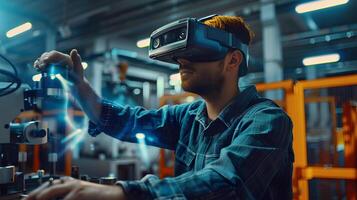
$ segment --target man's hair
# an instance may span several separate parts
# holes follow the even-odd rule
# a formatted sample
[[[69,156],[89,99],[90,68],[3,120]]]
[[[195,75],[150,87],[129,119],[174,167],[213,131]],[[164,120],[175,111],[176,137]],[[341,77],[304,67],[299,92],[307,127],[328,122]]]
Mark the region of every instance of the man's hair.
[[[227,31],[233,33],[237,38],[241,40],[242,43],[249,45],[251,42],[254,36],[253,32],[241,17],[237,16],[216,16],[212,18],[203,22],[205,24],[209,26]]]

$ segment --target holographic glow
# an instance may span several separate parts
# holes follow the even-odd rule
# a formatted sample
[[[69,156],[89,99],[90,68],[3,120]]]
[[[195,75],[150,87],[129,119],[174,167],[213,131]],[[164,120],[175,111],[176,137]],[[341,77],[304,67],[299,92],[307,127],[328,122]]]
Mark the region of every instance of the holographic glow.
[[[82,129],[78,129],[68,135],[60,141],[62,142],[60,143],[65,143],[78,136],[78,133],[79,135],[82,131]]]
[[[69,117],[68,112],[64,112],[66,113],[64,118],[69,128],[73,130],[73,132],[66,136],[61,142],[62,143],[67,143],[65,148],[64,151],[70,150],[73,151],[82,141],[86,133],[87,132],[86,127],[78,128],[79,126],[75,124],[74,120]],[[68,105],[69,99],[68,101],[70,90],[70,86],[74,85],[73,84],[73,83],[67,80],[60,74],[56,74],[55,76],[60,82],[64,91],[65,91],[65,98],[64,109],[67,111],[68,109]]]
[[[144,163],[148,168],[150,164],[149,162],[149,159],[147,146],[145,140],[145,134],[141,133],[138,133],[134,136],[136,136],[138,142],[140,154]]]
[[[81,143],[85,135],[85,133],[86,132],[82,131],[70,142],[69,143],[66,148],[72,150],[74,150],[78,145],[79,144]]]
[[[55,70],[56,66],[55,65],[51,65],[49,68],[49,72],[50,76],[52,75],[56,75]]]
[[[67,86],[73,86],[73,83],[67,80],[60,74],[56,74],[55,77],[59,80],[66,91],[69,91],[69,87]]]
[[[68,106],[68,97],[70,89],[69,90],[69,85],[73,84],[68,81],[60,74],[55,74],[56,77],[60,82],[64,91],[65,91],[65,98],[64,109],[67,110]],[[66,113],[64,118],[67,123],[70,127],[70,128],[74,130],[78,129],[77,127],[71,119],[68,114],[68,112],[64,112]]]
[[[137,133],[136,136],[136,137],[138,140],[145,139],[145,134],[141,133]]]

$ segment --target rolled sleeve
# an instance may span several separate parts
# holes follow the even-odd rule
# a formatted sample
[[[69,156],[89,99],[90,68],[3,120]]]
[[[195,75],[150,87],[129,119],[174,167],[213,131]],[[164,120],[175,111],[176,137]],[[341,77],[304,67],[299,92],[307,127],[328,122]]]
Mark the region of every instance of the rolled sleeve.
[[[109,102],[110,101],[103,100],[102,103],[102,107],[100,116],[100,120],[97,124],[91,121],[89,121],[89,125],[88,130],[89,135],[93,136],[94,137],[107,130],[110,129],[110,124],[113,123],[111,119],[112,119],[119,110],[120,109]]]
[[[137,138],[134,136],[138,133],[143,133],[145,136],[145,144],[168,149],[175,149],[179,136],[182,118],[189,106],[189,104],[185,104],[172,106],[164,106],[159,109],[153,110],[149,110],[139,106],[134,107],[117,105],[105,100],[102,103],[102,107],[100,117],[100,121],[96,124],[92,122],[89,123],[88,133],[93,136],[96,136],[102,132],[106,133],[108,135],[123,141],[138,143]]]
[[[179,186],[174,178],[167,178],[160,180],[157,176],[153,175],[147,175],[142,179],[138,181],[118,181],[116,185],[120,185],[123,189],[126,195],[127,199],[132,200],[136,199],[149,200],[155,199],[156,200],[162,200],[166,199],[179,200],[188,199],[184,195]]]

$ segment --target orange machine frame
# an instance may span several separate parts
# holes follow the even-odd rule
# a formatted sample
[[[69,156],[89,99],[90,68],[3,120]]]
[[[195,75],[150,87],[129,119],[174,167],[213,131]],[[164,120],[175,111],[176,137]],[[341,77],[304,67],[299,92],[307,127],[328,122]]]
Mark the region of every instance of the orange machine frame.
[[[304,91],[308,89],[314,89],[338,87],[350,86],[357,85],[357,75],[351,75],[347,76],[344,76],[328,78],[324,78],[306,81],[301,81],[295,84],[294,89],[295,100],[294,105],[297,109],[296,110],[294,121],[294,141],[295,161],[295,165],[298,175],[298,199],[309,200],[309,194],[308,181],[313,178],[336,179],[357,180],[357,167],[355,163],[349,167],[340,168],[334,167],[314,167],[308,166],[307,157],[306,128],[305,105],[305,100]],[[347,193],[348,199],[356,199],[356,190],[349,190],[348,188]],[[356,156],[357,154],[356,146],[353,147],[345,142],[345,146],[350,150],[352,154]],[[356,133],[352,134],[356,138]]]
[[[257,90],[261,92],[271,90],[283,89],[285,93],[283,101],[279,101],[293,121],[294,125],[293,132],[294,136],[293,145],[295,156],[293,179],[293,185],[294,199],[305,200],[309,200],[309,194],[308,181],[314,178],[329,179],[342,179],[347,180],[347,198],[353,200],[357,199],[356,195],[357,165],[357,110],[356,106],[348,105],[344,105],[344,117],[342,133],[344,138],[345,152],[346,167],[325,167],[309,166],[307,160],[306,124],[305,109],[305,103],[317,100],[310,98],[305,98],[304,91],[308,89],[314,89],[349,86],[357,85],[357,75],[344,76],[328,78],[324,78],[313,80],[300,81],[295,83],[291,80],[287,80],[279,82],[256,84]],[[160,173],[161,178],[168,175],[173,175],[173,170],[172,166],[165,166],[164,153],[162,149],[160,160],[160,170],[165,173]],[[160,101],[161,106],[166,104],[168,100],[175,101],[191,94],[164,96]],[[332,99],[326,99],[328,102]]]
[[[36,119],[40,121],[43,116],[49,116],[56,115],[60,112],[62,111],[58,110],[53,110],[51,111],[45,111],[47,112],[41,114],[31,111],[27,111],[20,113],[17,117],[17,119],[22,120],[32,120]],[[35,172],[40,169],[40,145],[33,145],[33,160],[32,171]],[[72,162],[72,154],[70,151],[66,151],[65,156],[64,171],[64,175],[69,176],[70,176],[71,172]],[[84,113],[81,111],[76,110],[72,109],[68,109],[68,113],[71,118],[75,116],[83,117]],[[27,145],[23,144],[19,146],[19,151],[24,152],[28,151],[27,150]],[[65,134],[69,133],[68,126]]]

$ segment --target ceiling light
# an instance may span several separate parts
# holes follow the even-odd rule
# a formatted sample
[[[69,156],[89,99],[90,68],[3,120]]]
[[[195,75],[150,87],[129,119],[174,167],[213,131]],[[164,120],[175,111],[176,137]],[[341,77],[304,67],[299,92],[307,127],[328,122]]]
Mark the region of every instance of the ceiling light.
[[[337,53],[333,53],[335,54],[329,54],[317,56],[309,57],[303,59],[303,62],[304,66],[308,66],[322,64],[328,63],[337,62],[340,60],[340,55]]]
[[[150,38],[147,38],[137,41],[136,45],[138,46],[136,47],[143,48],[148,47],[150,44]]]
[[[27,22],[14,28],[10,30],[6,33],[6,36],[9,38],[11,38],[17,35],[27,31],[31,29],[32,28],[32,24],[29,22]]]
[[[317,10],[323,9],[340,5],[348,3],[349,0],[320,0],[316,1],[313,1],[306,3],[301,4],[295,7],[295,11],[300,14]]]

